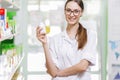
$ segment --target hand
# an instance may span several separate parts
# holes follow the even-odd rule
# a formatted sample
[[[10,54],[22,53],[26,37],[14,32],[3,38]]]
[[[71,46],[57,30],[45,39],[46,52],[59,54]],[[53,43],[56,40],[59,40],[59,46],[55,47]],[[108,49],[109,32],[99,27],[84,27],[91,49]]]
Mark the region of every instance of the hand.
[[[46,33],[42,33],[42,28],[38,26],[36,29],[36,36],[38,39],[42,44],[46,44],[47,42],[47,40]]]

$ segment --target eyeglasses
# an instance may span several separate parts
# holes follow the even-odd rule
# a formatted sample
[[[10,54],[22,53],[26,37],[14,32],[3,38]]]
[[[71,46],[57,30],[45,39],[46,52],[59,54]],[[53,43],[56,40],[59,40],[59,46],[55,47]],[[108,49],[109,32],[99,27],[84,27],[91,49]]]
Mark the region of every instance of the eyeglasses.
[[[65,9],[67,15],[71,15],[72,12],[75,16],[78,16],[80,12],[81,11],[76,9],[72,11],[71,9]]]

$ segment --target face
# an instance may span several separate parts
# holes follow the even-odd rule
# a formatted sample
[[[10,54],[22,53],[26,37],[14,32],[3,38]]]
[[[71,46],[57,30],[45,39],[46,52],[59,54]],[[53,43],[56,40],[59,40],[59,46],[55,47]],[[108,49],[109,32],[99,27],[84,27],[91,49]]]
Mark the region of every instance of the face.
[[[65,10],[65,16],[68,23],[69,24],[73,25],[74,24],[78,23],[79,21],[79,19],[82,14],[82,10],[80,6],[75,2],[73,1],[71,1],[67,3]]]

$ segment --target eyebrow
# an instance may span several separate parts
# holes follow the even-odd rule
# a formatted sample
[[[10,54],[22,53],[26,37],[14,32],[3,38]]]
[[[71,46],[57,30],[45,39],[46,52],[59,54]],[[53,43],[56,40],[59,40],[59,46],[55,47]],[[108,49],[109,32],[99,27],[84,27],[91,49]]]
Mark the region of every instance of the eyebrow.
[[[66,9],[77,10],[81,10],[79,9],[72,9],[68,7],[64,8]]]
[[[65,9],[70,9],[70,10],[75,11],[73,10],[77,10],[82,11],[79,9],[74,9],[72,10],[72,9],[68,8]]]

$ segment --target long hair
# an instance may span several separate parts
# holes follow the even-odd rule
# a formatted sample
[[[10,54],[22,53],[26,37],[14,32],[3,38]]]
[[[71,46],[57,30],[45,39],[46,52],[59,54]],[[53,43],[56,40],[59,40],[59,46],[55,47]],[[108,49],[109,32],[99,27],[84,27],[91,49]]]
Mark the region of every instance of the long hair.
[[[87,31],[79,22],[79,28],[78,28],[76,36],[77,36],[78,44],[78,49],[83,49],[83,48],[85,45],[87,41]],[[65,4],[65,8],[64,6],[65,9],[68,2],[73,1],[77,3],[80,7],[82,10],[83,12],[84,10],[84,5],[82,0],[67,0]]]

